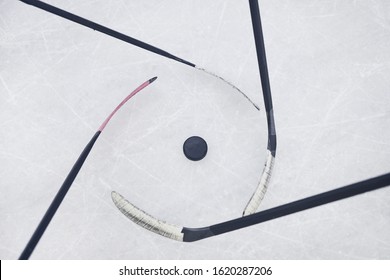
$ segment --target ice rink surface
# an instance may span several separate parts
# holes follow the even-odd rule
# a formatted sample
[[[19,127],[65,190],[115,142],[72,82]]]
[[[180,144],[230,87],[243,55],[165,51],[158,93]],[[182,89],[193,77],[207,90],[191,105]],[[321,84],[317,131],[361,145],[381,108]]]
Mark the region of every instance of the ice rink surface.
[[[33,254],[31,259],[390,259],[390,187],[237,231],[192,243],[180,243],[152,233],[134,224],[121,214],[111,200],[111,191],[117,191],[149,213],[168,222],[188,227],[201,227],[239,217],[257,185],[266,157],[267,129],[248,2],[244,0],[188,1],[171,0],[161,1],[78,1],[72,0],[47,2],[158,47],[219,75],[239,88],[261,108],[259,112],[240,93],[220,80],[195,69],[112,38],[18,1],[0,0],[0,208],[0,259],[17,259],[78,156],[105,118],[123,98],[144,81],[158,75],[158,80],[141,92],[118,112],[101,135],[70,190]],[[278,145],[273,177],[259,211],[389,172],[390,164],[390,2],[385,0],[323,1],[259,0],[260,5],[274,107]],[[182,145],[192,135],[199,135],[207,141],[209,150],[205,158],[197,162],[190,161],[183,156]]]

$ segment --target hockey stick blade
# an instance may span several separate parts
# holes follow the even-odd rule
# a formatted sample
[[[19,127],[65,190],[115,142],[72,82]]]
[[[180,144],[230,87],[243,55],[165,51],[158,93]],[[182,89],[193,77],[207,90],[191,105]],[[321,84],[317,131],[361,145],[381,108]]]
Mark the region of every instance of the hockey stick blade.
[[[273,167],[275,158],[272,154],[268,149],[267,153],[268,153],[266,161],[264,167],[258,186],[247,204],[243,212],[243,216],[246,216],[255,213],[257,210],[266,193],[272,174]]]
[[[137,207],[128,201],[121,195],[114,191],[111,194],[112,199],[117,208],[127,217],[132,221],[138,225],[150,231],[168,238],[179,241],[183,241],[183,233],[181,233],[182,228],[178,226],[167,223],[164,221],[159,220],[142,210]]]
[[[200,228],[190,228],[167,224],[166,222],[157,219],[134,206],[120,195],[113,191],[112,198],[118,209],[133,221],[144,228],[151,231],[178,241],[191,242],[226,233],[251,226],[299,212],[337,201],[382,188],[390,186],[390,172],[383,175],[355,183],[339,188],[302,199],[242,217],[206,227]]]
[[[129,94],[114,110],[104,121],[101,125],[98,130],[84,149],[69,173],[43,217],[30,239],[19,258],[21,260],[26,260],[30,257],[51,221],[66,195],[73,183],[83,165],[94,145],[96,141],[108,123],[118,110],[129,100],[135,95],[150,84],[158,78],[154,77],[143,83]]]
[[[67,11],[46,3],[42,1],[34,0],[19,0],[26,4],[34,6],[45,11],[81,25],[102,33],[109,36],[130,44],[159,55],[176,61],[191,67],[195,68],[213,76],[217,77],[235,89],[241,94],[259,111],[259,106],[254,103],[250,98],[239,89],[231,83],[221,77],[206,70],[198,67],[193,63],[181,58],[166,51],[127,35],[107,27],[74,14]]]

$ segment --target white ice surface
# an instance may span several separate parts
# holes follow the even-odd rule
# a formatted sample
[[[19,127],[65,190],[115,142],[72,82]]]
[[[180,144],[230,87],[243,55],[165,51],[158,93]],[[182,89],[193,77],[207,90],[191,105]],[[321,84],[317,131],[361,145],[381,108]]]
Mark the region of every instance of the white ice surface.
[[[193,243],[179,243],[149,232],[127,220],[112,203],[110,192],[115,190],[149,213],[171,223],[192,227],[205,226],[240,216],[260,177],[266,155],[266,124],[248,3],[244,0],[192,1],[77,1],[73,0],[48,2],[154,45],[218,74],[236,85],[262,108],[259,112],[234,90],[217,80],[194,69],[101,34],[18,1],[2,0],[0,6],[0,259],[17,259],[81,151],[105,118],[128,93],[150,77],[159,76],[158,80],[134,98],[114,117],[100,137],[65,199],[33,254],[31,259],[390,259],[390,189],[383,189],[241,230]],[[390,167],[390,2],[385,0],[314,1],[268,0],[260,2],[278,138],[278,146],[273,176],[261,209],[265,209],[388,172]],[[209,152],[203,161],[191,162],[182,154],[182,143],[191,135],[200,135],[208,142]]]

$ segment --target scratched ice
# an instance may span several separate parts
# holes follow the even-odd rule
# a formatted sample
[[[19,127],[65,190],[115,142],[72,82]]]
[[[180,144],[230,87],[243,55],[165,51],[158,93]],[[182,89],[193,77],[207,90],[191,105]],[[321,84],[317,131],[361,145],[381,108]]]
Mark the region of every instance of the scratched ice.
[[[0,175],[0,259],[13,259],[18,257],[77,157],[105,117],[135,86],[156,75],[160,78],[123,107],[103,133],[33,255],[37,259],[369,259],[390,257],[390,191],[385,189],[192,244],[179,243],[148,232],[127,220],[112,203],[110,193],[115,189],[138,206],[161,219],[186,226],[203,226],[238,217],[257,184],[266,156],[266,125],[248,4],[244,1],[173,1],[82,1],[49,1],[53,4],[176,54],[221,76],[238,87],[261,108],[259,112],[235,90],[219,80],[196,70],[103,35],[17,1],[1,1],[0,6]],[[390,139],[390,80],[390,22],[388,1],[277,1],[260,1],[278,137],[278,148],[273,176],[266,196],[260,208],[265,209],[390,171]],[[210,146],[207,156],[199,162],[188,161],[182,153],[183,142],[192,135],[202,136]]]

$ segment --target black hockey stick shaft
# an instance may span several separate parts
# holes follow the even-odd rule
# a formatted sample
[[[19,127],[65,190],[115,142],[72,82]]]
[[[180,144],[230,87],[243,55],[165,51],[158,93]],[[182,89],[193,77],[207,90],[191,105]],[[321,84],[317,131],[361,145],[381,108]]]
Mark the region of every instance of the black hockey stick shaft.
[[[210,226],[205,228],[194,229],[188,228],[183,228],[184,237],[184,241],[196,241],[205,238],[229,232],[258,224],[292,214],[330,203],[382,188],[390,186],[390,173],[362,181],[329,191],[312,196],[299,200],[269,209],[253,214]]]
[[[390,185],[390,173],[359,182],[350,185],[312,196],[286,204],[244,217],[240,220],[222,223],[211,227],[211,230],[216,234],[221,234],[229,231],[238,229],[260,223],[281,217],[302,211],[326,204],[361,194],[378,189],[386,187]]]
[[[101,132],[102,131],[97,131],[80,155],[76,162],[72,168],[55,197],[46,212],[38,226],[26,246],[19,258],[19,260],[28,260],[35,248],[45,231],[55,214],[67,193],[85,161]]]
[[[268,148],[271,152],[273,156],[275,156],[276,150],[276,135],[272,100],[270,84],[267,64],[265,48],[264,39],[259,9],[258,0],[249,0],[250,11],[255,42],[258,64],[263,94],[267,117],[268,131]]]
[[[119,32],[111,29],[99,24],[76,15],[41,1],[33,0],[19,0],[25,3],[36,7],[51,13],[69,20],[105,34],[128,43],[160,55],[177,61],[192,67],[195,67],[195,64],[180,58],[169,53],[163,50],[141,41]]]
[[[174,55],[166,51],[156,47],[119,32],[99,24],[91,21],[84,18],[41,1],[35,0],[19,0],[25,3],[36,7],[53,14],[74,22],[100,32],[107,35],[125,42],[139,47],[143,49],[176,61],[189,66],[197,69],[203,71],[208,74],[216,77],[228,84],[234,88],[239,92],[259,111],[259,108],[249,97],[238,88],[226,80],[219,76],[203,68],[199,68],[198,66],[193,63],[181,58]]]
[[[295,213],[347,198],[367,192],[386,187],[390,185],[390,173],[359,182],[343,187],[319,194],[266,210],[246,216],[235,219],[203,228],[183,228],[184,237],[183,240],[190,242],[229,232],[258,224]],[[257,0],[249,0],[252,22],[257,54],[264,99],[265,105],[267,112],[267,117],[269,133],[269,148],[275,152],[276,146],[276,138],[274,126],[273,111],[270,86],[266,59],[264,42],[258,2]]]
[[[122,101],[103,122],[95,134],[87,145],[82,152],[74,165],[60,188],[45,214],[42,219],[19,258],[20,260],[24,260],[29,259],[36,246],[41,238],[63,200],[84,163],[95,143],[101,133],[105,128],[108,123],[118,110],[129,100],[140,91],[155,81],[158,77],[153,77],[142,84],[133,91],[124,99]]]

